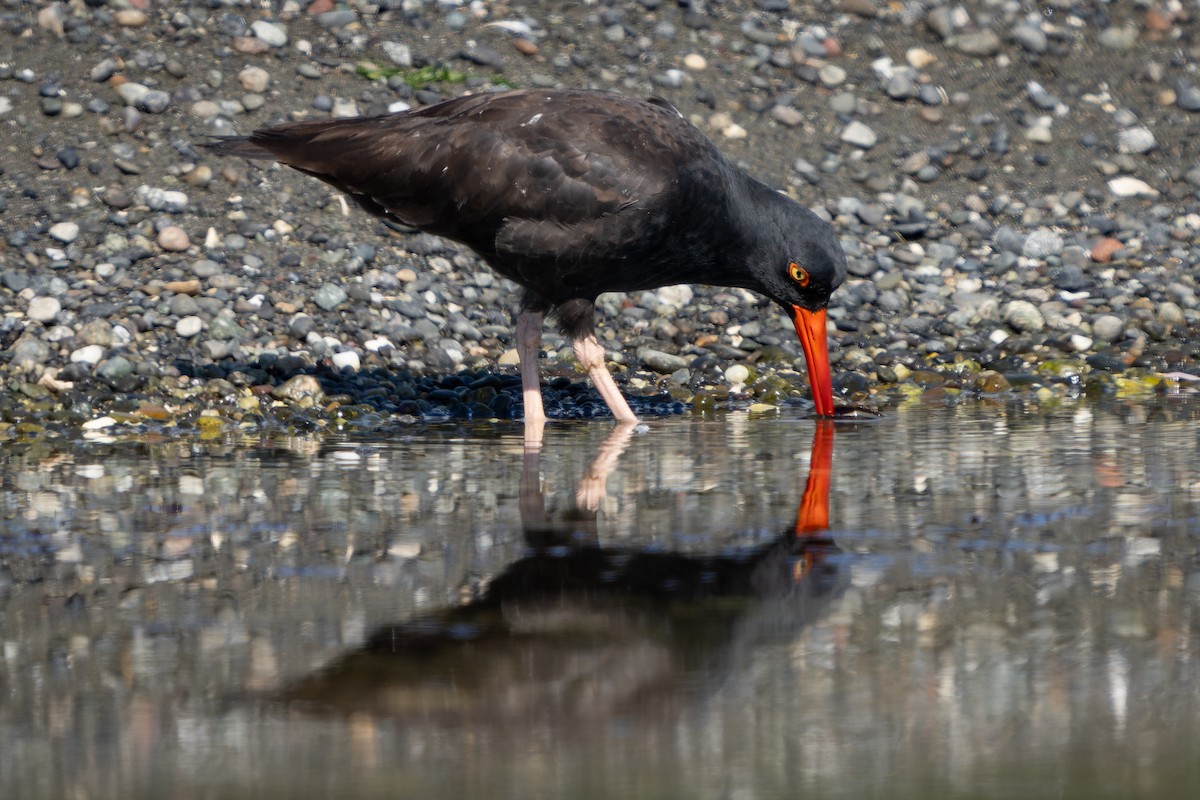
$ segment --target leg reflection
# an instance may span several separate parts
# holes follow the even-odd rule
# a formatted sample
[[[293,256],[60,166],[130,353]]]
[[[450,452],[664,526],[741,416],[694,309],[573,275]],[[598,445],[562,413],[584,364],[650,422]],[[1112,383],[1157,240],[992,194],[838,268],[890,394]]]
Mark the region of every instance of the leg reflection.
[[[527,439],[523,450],[522,467],[519,491],[519,504],[522,524],[531,545],[544,546],[553,542],[545,541],[575,534],[587,534],[581,539],[594,539],[596,532],[596,515],[607,492],[607,480],[631,442],[636,426],[636,422],[618,423],[599,449],[591,464],[577,486],[574,509],[566,515],[562,523],[554,523],[547,514],[541,482],[541,467],[542,443],[531,444]]]

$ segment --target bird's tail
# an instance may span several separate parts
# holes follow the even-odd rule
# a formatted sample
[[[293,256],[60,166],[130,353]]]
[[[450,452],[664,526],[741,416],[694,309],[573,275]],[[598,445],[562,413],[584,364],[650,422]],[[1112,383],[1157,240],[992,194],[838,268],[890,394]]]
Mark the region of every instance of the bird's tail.
[[[308,120],[293,122],[255,131],[247,136],[217,137],[203,147],[220,155],[239,156],[254,159],[271,159],[322,178],[338,170],[338,165],[345,161],[345,153],[362,148],[363,137],[376,132],[394,117],[386,116],[380,117]],[[377,166],[373,163],[365,163],[362,168],[365,174],[373,174]]]
[[[202,147],[219,155],[228,156],[239,156],[254,159],[276,159],[276,155],[254,141],[252,137],[244,136],[217,137],[213,140],[201,144]]]

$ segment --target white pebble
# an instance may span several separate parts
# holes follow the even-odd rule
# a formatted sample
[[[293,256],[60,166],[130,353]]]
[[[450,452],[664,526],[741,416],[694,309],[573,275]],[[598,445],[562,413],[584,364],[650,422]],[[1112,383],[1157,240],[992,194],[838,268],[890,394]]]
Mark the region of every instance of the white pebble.
[[[881,57],[874,60],[871,64],[872,69],[878,78],[885,81],[893,76],[896,72],[896,67],[893,61],[890,57]]]
[[[344,350],[333,354],[331,358],[332,363],[335,369],[339,370],[348,367],[353,371],[358,371],[360,367],[360,360],[358,355],[355,351],[349,350]]]
[[[1141,195],[1155,196],[1159,193],[1143,180],[1128,176],[1122,176],[1107,181],[1111,192],[1120,197],[1129,197]]]
[[[116,90],[123,103],[128,106],[135,106],[139,100],[151,91],[147,86],[131,81],[119,85]]]
[[[746,138],[748,134],[746,130],[735,122],[722,130],[722,136],[728,139],[734,140]]]
[[[1053,137],[1050,117],[1043,116],[1038,118],[1032,126],[1025,131],[1026,140],[1038,144],[1048,144],[1053,142]]]
[[[708,123],[711,128],[716,130],[720,130],[733,124],[732,117],[726,112],[717,112],[709,116]]]
[[[422,546],[420,542],[414,541],[404,541],[391,544],[388,550],[389,556],[399,559],[414,559],[418,557],[422,550]]]
[[[835,64],[826,64],[819,69],[819,78],[822,84],[827,87],[832,87],[840,85],[847,79],[847,73],[845,69]]]
[[[265,91],[269,85],[270,77],[269,73],[263,68],[255,66],[248,66],[238,74],[238,79],[241,86],[244,91],[256,93],[261,93]]]
[[[725,378],[728,383],[735,386],[743,385],[749,379],[750,371],[746,366],[738,364],[730,367],[725,371]]]
[[[1158,146],[1154,135],[1147,127],[1135,127],[1122,130],[1118,133],[1118,147],[1120,152],[1140,154],[1146,153]]]
[[[352,99],[336,98],[330,115],[334,118],[347,118],[360,116],[360,112],[356,102]]]
[[[412,53],[409,45],[392,41],[385,41],[380,44],[381,49],[394,64],[402,68],[407,68],[412,66]]]
[[[33,297],[30,302],[26,313],[29,318],[42,323],[48,323],[52,321],[57,317],[61,310],[61,303],[56,298],[45,296]]]
[[[221,108],[217,103],[207,100],[202,100],[193,104],[190,109],[190,113],[194,116],[201,119],[208,119],[216,116],[221,113]]]
[[[707,63],[705,58],[701,55],[697,53],[689,53],[683,57],[683,64],[686,69],[693,71],[701,71],[707,69]]]
[[[250,26],[255,36],[271,47],[282,47],[288,43],[288,36],[286,30],[283,26],[263,20],[257,20]]]
[[[105,354],[104,348],[99,345],[87,345],[71,352],[69,359],[73,363],[82,363],[92,365],[99,363],[103,358]]]
[[[378,352],[387,349],[395,349],[394,344],[388,339],[384,337],[380,337],[364,342],[364,347],[371,352]]]
[[[71,243],[77,238],[80,228],[78,224],[73,222],[60,222],[50,227],[48,232],[51,237],[56,240],[63,243]]]
[[[658,301],[664,305],[677,309],[681,308],[690,303],[694,295],[693,289],[687,284],[676,285],[663,287],[656,291]]]
[[[922,69],[937,61],[937,57],[929,51],[919,47],[915,47],[909,49],[906,53],[906,60],[914,69]]]
[[[1120,317],[1110,314],[1103,314],[1096,317],[1092,322],[1092,332],[1095,338],[1108,342],[1115,342],[1124,335],[1124,322]]]
[[[200,333],[203,326],[203,322],[200,317],[193,315],[189,315],[179,319],[175,328],[177,335],[186,338],[194,337]]]
[[[854,120],[848,124],[841,134],[841,141],[862,149],[871,149],[877,142],[878,136],[871,128],[858,120]]]
[[[167,190],[142,184],[135,191],[135,195],[139,201],[143,203],[153,211],[163,211],[169,213],[181,213],[187,209],[188,203],[188,197],[185,192],[174,190]]]

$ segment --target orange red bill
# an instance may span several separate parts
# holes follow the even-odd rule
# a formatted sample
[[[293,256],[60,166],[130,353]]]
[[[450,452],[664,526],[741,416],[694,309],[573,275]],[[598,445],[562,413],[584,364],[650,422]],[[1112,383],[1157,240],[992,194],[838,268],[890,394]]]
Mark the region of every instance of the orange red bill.
[[[805,354],[813,397],[817,415],[823,417],[834,417],[831,371],[829,363],[826,326],[826,312],[823,308],[814,312],[796,305],[792,306],[794,326]]]

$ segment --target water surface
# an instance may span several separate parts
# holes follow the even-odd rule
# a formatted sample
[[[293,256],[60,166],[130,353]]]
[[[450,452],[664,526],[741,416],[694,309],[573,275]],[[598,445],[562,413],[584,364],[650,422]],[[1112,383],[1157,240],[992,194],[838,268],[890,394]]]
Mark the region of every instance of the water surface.
[[[653,421],[648,432],[614,437],[610,422],[550,425],[540,453],[523,449],[519,428],[417,428],[385,438],[80,442],[7,449],[2,460],[0,564],[0,796],[9,797],[914,797],[1196,797],[1200,792],[1200,407],[1180,400],[1154,405],[1082,405],[1041,412],[1013,408],[899,409],[880,421],[821,431],[811,420],[738,416]]]

